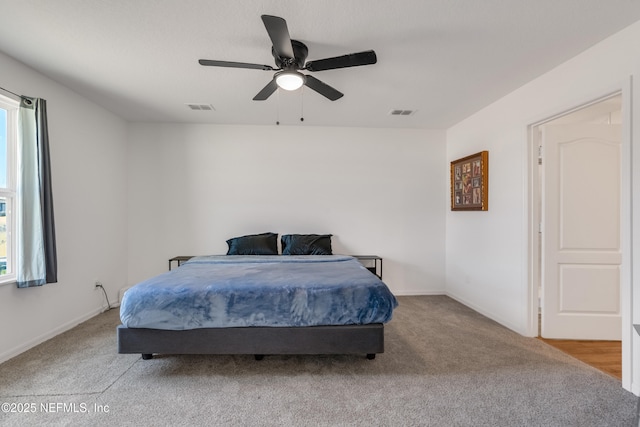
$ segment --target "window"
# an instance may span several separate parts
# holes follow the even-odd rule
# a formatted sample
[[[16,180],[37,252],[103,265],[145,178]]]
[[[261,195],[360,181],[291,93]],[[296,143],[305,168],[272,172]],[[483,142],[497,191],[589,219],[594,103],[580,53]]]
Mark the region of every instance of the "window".
[[[16,158],[17,124],[18,102],[0,95],[0,283],[15,281],[15,244],[14,233],[15,222],[13,216],[16,194]]]

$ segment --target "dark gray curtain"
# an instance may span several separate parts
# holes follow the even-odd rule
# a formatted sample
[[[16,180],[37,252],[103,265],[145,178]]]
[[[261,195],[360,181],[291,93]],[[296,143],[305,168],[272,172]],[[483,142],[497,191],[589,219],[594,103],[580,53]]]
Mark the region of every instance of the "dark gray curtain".
[[[38,127],[38,145],[40,157],[41,197],[43,225],[44,251],[46,270],[46,283],[57,283],[57,258],[53,201],[51,178],[50,158],[46,101],[39,98],[36,112]]]
[[[17,270],[17,286],[21,288],[37,286],[57,282],[57,260],[50,166],[50,159],[46,103],[44,99],[22,97],[19,114],[18,152],[20,167],[18,173],[18,205],[16,222],[18,243]]]

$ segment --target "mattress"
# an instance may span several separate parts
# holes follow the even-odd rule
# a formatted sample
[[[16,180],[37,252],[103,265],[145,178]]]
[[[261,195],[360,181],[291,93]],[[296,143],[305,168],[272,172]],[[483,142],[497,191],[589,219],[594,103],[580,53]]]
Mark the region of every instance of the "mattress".
[[[384,283],[352,257],[339,255],[295,256],[217,256],[195,257],[175,269],[137,284],[125,292],[120,309],[121,322],[128,328],[146,328],[170,330],[183,330],[205,328],[249,327],[295,327],[337,325],[357,325],[388,322],[398,301]]]

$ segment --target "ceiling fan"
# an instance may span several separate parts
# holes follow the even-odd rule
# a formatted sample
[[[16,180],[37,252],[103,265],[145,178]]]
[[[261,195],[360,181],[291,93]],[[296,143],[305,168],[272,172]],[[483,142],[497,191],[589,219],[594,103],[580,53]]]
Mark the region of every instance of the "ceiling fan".
[[[300,69],[312,72],[365,65],[375,64],[377,60],[375,52],[371,50],[318,60],[305,62],[308,54],[308,48],[304,43],[290,38],[286,21],[282,18],[263,14],[261,17],[273,45],[272,52],[277,68],[267,65],[248,63],[200,59],[199,63],[204,66],[211,66],[253,69],[268,71],[276,71],[272,80],[252,99],[258,101],[265,100],[276,91],[278,87],[287,90],[295,90],[304,85],[333,101],[343,97],[342,93],[314,77],[310,75],[301,74]]]

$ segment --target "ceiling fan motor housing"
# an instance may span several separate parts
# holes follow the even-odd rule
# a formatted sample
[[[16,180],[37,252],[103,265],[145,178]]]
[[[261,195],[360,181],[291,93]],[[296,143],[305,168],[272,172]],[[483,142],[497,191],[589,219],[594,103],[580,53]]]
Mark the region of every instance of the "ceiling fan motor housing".
[[[292,69],[296,70],[304,68],[304,65],[308,54],[308,50],[307,46],[303,43],[299,41],[291,39],[291,42],[294,54],[294,58],[282,58],[278,55],[272,46],[272,54],[275,60],[277,67],[285,70]]]

